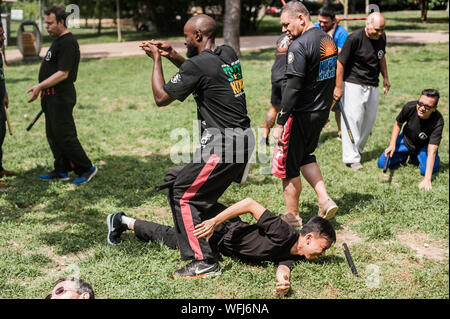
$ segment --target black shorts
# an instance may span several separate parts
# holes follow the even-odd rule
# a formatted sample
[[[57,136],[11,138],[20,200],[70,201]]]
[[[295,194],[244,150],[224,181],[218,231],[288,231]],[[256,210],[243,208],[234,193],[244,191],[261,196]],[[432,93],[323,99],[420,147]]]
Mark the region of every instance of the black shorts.
[[[275,82],[272,83],[272,85],[271,102],[272,106],[279,107],[280,107],[282,98],[282,93],[281,95],[282,89],[282,80]]]
[[[289,118],[284,127],[283,141],[285,142],[285,146],[281,146],[276,145],[275,148],[272,166],[272,174],[280,178],[294,178],[300,176],[300,167],[312,163],[316,162],[316,158],[312,154],[317,147],[321,131],[328,119],[329,115],[329,111],[316,111],[318,112],[295,113]]]

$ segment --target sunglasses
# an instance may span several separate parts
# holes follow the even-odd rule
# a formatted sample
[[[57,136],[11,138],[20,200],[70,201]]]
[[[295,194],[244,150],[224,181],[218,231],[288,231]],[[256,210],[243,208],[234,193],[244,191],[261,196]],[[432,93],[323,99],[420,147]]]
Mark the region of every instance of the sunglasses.
[[[434,106],[430,106],[425,104],[421,102],[417,102],[417,105],[420,107],[424,107],[427,111],[433,108],[434,108]]]
[[[54,293],[54,295],[58,295],[57,296],[62,294],[66,291],[78,291],[75,289],[68,289],[63,286],[62,286],[58,288],[57,288]],[[47,299],[51,299],[53,294],[53,292],[49,294],[44,298]]]

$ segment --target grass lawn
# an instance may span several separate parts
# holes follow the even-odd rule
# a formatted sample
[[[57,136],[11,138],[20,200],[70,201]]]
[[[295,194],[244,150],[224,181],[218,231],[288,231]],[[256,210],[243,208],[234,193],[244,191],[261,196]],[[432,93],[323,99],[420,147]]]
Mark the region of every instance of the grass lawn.
[[[225,256],[220,262],[223,272],[221,276],[205,280],[177,281],[169,278],[172,271],[185,265],[177,252],[157,243],[150,244],[139,242],[132,233],[123,235],[124,242],[115,248],[106,243],[106,217],[109,213],[123,211],[131,217],[172,224],[170,211],[164,191],[157,193],[152,188],[162,181],[165,171],[171,167],[170,148],[179,140],[169,138],[175,128],[187,128],[190,133],[197,110],[192,95],[184,103],[176,102],[169,107],[158,109],[153,101],[150,84],[151,60],[144,56],[115,59],[83,60],[80,66],[77,84],[78,102],[74,112],[80,140],[91,159],[100,168],[97,176],[89,184],[77,186],[64,182],[41,182],[37,176],[52,169],[52,156],[45,137],[43,117],[29,133],[24,130],[40,108],[38,102],[28,105],[25,90],[36,83],[39,64],[10,65],[5,71],[10,99],[10,118],[15,135],[6,137],[4,145],[4,167],[18,172],[18,176],[6,178],[8,185],[0,187],[0,298],[44,298],[57,278],[70,274],[78,275],[92,284],[98,298],[276,298],[272,292],[275,285],[275,266],[247,264]],[[440,150],[441,172],[434,177],[432,192],[420,191],[417,187],[422,178],[417,167],[406,166],[385,175],[376,166],[376,160],[388,143],[394,120],[404,103],[417,98],[422,89],[430,87],[439,89],[442,95],[439,108],[447,122],[449,99],[449,63],[448,44],[388,46],[387,58],[392,89],[388,96],[381,96],[378,117],[363,155],[364,169],[358,172],[350,171],[341,161],[341,151],[333,115],[324,130],[316,154],[330,194],[341,208],[333,222],[339,241],[319,261],[298,263],[292,272],[290,298],[449,298],[449,130],[446,122]],[[249,114],[255,129],[260,128],[270,101],[270,70],[274,55],[273,50],[244,52],[242,63]],[[227,206],[246,197],[252,197],[277,214],[285,212],[280,180],[263,172],[269,164],[257,162],[252,165],[246,185],[232,185],[220,199]],[[300,202],[301,216],[305,222],[317,213],[316,197],[309,185],[305,185]],[[347,241],[360,276],[352,276],[345,259],[341,243]],[[176,69],[165,62],[166,81]]]
[[[386,24],[386,32],[431,32],[436,31],[449,30],[449,26],[448,22],[449,16],[448,12],[442,10],[428,11],[428,20],[425,24],[420,21],[420,11],[401,11],[387,12],[383,13],[387,19]],[[74,28],[70,31],[75,34],[78,40],[80,45],[98,43],[106,43],[117,42],[117,32],[115,28],[107,27],[103,27],[101,35],[97,35],[97,31],[90,26],[86,28],[83,22],[80,23],[81,28]],[[278,17],[265,16],[260,23],[258,30],[253,34],[260,35],[278,35],[281,31],[281,25]],[[155,32],[139,32],[127,30],[122,30],[122,37],[123,41],[136,41],[147,40],[153,38],[162,38]],[[8,45],[7,49],[17,49],[16,43],[17,33],[20,23],[16,21],[11,21],[11,35],[8,41]],[[364,21],[348,21],[348,28],[349,32],[364,26]],[[44,29],[43,33],[44,39],[44,46],[48,46],[52,40],[48,34]],[[170,40],[179,39],[184,39],[177,34],[171,37],[165,37]],[[364,16],[364,14],[352,14],[348,17],[359,17]],[[222,37],[221,23],[219,25],[218,36]],[[317,16],[312,16],[313,22],[317,21]],[[344,27],[344,21],[339,24]],[[26,30],[32,30],[29,26]]]

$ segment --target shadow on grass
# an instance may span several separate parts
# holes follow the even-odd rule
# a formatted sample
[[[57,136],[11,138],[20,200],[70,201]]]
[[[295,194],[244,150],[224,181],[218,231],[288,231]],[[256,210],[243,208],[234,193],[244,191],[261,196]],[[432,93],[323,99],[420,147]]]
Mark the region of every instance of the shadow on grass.
[[[0,222],[8,222],[21,225],[24,221],[22,217],[29,218],[38,223],[54,224],[50,232],[37,235],[44,244],[53,246],[59,254],[67,254],[84,250],[105,239],[105,220],[108,213],[133,207],[138,207],[156,196],[160,196],[153,188],[162,182],[165,173],[172,165],[169,156],[153,155],[148,157],[130,156],[109,156],[102,158],[104,164],[100,166],[97,175],[88,184],[75,185],[70,182],[63,182],[59,181],[49,182],[39,180],[37,176],[52,169],[38,167],[20,174],[12,181],[4,199],[14,207],[10,213],[0,215]]]

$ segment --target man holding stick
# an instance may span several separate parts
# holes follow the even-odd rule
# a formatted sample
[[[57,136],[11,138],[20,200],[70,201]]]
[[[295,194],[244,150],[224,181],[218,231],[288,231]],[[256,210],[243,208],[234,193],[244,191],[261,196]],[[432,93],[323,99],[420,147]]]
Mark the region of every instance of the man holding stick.
[[[78,42],[67,28],[66,23],[67,14],[63,8],[53,6],[45,12],[45,23],[48,33],[55,39],[42,62],[39,74],[39,84],[28,89],[27,93],[32,93],[29,102],[33,101],[41,94],[41,105],[46,117],[46,131],[47,139],[54,157],[54,171],[40,176],[40,180],[69,180],[69,171],[73,171],[79,176],[72,182],[76,184],[89,182],[97,172],[97,168],[91,163],[78,139],[73,114],[73,109],[76,103],[76,91],[74,85],[77,77],[80,54]]]
[[[342,115],[346,115],[349,128],[344,122],[341,128],[344,133],[350,129],[352,133],[352,138],[347,134],[342,134],[342,161],[353,170],[358,170],[362,168],[361,155],[369,136],[376,118],[378,106],[379,92],[378,88],[379,74],[383,75],[384,94],[387,94],[391,86],[389,81],[385,53],[386,48],[385,19],[380,13],[374,12],[368,16],[365,27],[354,31],[347,39],[338,58],[336,77],[336,86],[333,97],[337,100],[343,98],[341,103]]]
[[[4,176],[11,176],[15,174],[10,171],[4,169],[2,165],[2,160],[3,156],[2,147],[6,133],[7,111],[9,101],[5,83],[5,79],[3,65],[3,60],[0,54],[0,185],[4,185],[6,182],[1,178]],[[5,38],[3,26],[0,23],[0,49],[3,47]]]
[[[165,181],[174,181],[168,192],[168,198],[174,218],[178,246],[183,260],[194,259],[188,265],[173,272],[173,278],[194,278],[220,274],[219,265],[208,242],[203,238],[195,238],[193,228],[214,213],[211,209],[232,182],[241,181],[255,144],[254,137],[250,127],[250,120],[247,115],[243,78],[240,62],[233,48],[227,45],[215,46],[216,25],[214,19],[206,15],[197,15],[187,21],[184,28],[188,60],[177,53],[168,43],[154,40],[141,43],[141,48],[153,59],[152,88],[154,100],[158,106],[165,106],[176,100],[184,101],[192,92],[196,100],[201,140],[201,148],[195,151],[193,160],[185,166],[172,168],[166,175]],[[166,84],[163,76],[161,56],[165,56],[180,69]],[[108,219],[109,226],[114,223]]]
[[[380,156],[377,163],[379,168],[385,167],[389,169],[397,168],[409,158],[409,163],[418,165],[421,173],[424,177],[422,181],[418,186],[420,189],[431,190],[432,186],[431,182],[432,178],[432,174],[438,172],[440,167],[440,160],[438,154],[438,149],[441,141],[444,124],[444,120],[442,115],[437,109],[440,95],[438,91],[434,89],[424,89],[417,101],[411,101],[405,104],[401,112],[399,113],[393,126],[390,143],[388,147]],[[405,125],[402,131],[403,124]]]

